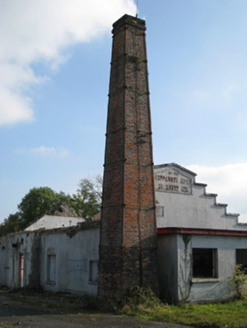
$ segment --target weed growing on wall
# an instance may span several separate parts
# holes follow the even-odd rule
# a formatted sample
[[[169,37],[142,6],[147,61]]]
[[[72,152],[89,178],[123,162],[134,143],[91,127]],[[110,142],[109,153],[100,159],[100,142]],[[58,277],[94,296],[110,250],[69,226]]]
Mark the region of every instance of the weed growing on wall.
[[[192,260],[191,249],[189,246],[189,244],[191,240],[191,236],[189,235],[183,235],[182,237],[184,244],[184,249],[183,253],[181,250],[180,264],[179,279],[179,285],[178,283],[179,291],[181,296],[181,300],[182,302],[186,302],[189,298],[192,285]]]

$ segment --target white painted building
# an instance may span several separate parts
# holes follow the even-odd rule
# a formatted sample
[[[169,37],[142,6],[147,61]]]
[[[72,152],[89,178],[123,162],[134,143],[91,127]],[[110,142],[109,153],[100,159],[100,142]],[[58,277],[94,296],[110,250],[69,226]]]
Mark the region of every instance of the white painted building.
[[[196,174],[176,164],[155,165],[155,185],[158,246],[158,263],[161,298],[173,303],[181,301],[214,301],[226,299],[234,295],[233,287],[229,285],[228,277],[232,276],[235,264],[242,264],[247,267],[247,225],[238,223],[238,214],[230,214],[226,212],[227,205],[217,203],[217,194],[206,194],[206,185],[195,181]],[[97,295],[97,275],[98,271],[100,223],[95,221],[86,222],[73,226],[77,218],[64,217],[58,216],[56,226],[47,226],[52,221],[46,216],[35,225],[30,230],[0,238],[0,284],[15,288],[22,287],[39,287],[52,292],[64,291],[78,294]]]
[[[97,296],[98,249],[99,239],[99,222],[86,222],[80,226],[74,227],[62,228],[50,230],[28,231],[21,233],[13,234],[0,238],[0,285],[4,285],[12,288],[19,288],[23,287],[34,288],[41,288],[44,290],[55,292],[61,291],[74,293],[75,294]]]
[[[242,264],[247,267],[247,225],[238,223],[238,214],[230,214],[226,212],[227,204],[217,204],[217,194],[206,194],[206,185],[194,182],[196,174],[174,163],[155,166],[155,192],[156,196],[159,274],[161,297],[170,302],[187,301],[215,301],[230,298],[234,293],[233,287],[229,285],[228,277],[232,276],[235,265]]]

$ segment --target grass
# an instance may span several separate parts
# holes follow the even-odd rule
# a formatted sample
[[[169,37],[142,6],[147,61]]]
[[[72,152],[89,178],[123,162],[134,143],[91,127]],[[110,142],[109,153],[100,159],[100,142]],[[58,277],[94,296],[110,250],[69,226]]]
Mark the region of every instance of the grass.
[[[178,305],[170,305],[160,302],[151,291],[138,288],[133,288],[121,304],[107,301],[103,303],[111,306],[105,307],[97,300],[86,300],[79,297],[68,296],[59,294],[39,293],[31,293],[30,291],[24,294],[24,297],[20,298],[18,293],[11,293],[8,295],[11,299],[15,299],[27,303],[38,305],[42,307],[51,309],[56,308],[67,312],[74,311],[78,314],[83,313],[90,313],[96,315],[100,313],[111,313],[145,318],[148,320],[181,324],[195,327],[206,328],[247,328],[247,300],[234,300],[227,302],[208,304],[197,304],[185,303]],[[1,322],[0,320],[0,327],[4,327]]]
[[[14,328],[14,326],[17,326],[10,323],[4,322],[0,322],[0,327],[5,328]]]
[[[126,305],[123,309],[123,313],[146,318],[150,320],[189,325],[197,327],[232,328],[247,328],[247,301],[239,300],[236,300],[224,303],[206,304],[182,304],[177,306],[161,304],[153,306],[149,306],[146,304],[138,304],[135,309]]]
[[[127,296],[123,302],[123,306],[118,311],[123,314],[147,318],[149,320],[180,324],[197,327],[232,328],[247,328],[247,299],[237,299],[227,302],[208,304],[202,304],[182,303],[179,305],[171,305],[165,304],[158,300],[151,290],[138,287],[139,286],[133,286],[128,292]]]

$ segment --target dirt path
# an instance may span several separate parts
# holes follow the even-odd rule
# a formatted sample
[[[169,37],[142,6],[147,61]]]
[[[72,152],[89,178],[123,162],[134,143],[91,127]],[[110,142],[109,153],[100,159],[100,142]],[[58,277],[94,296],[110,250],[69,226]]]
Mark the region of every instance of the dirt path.
[[[34,305],[26,303],[28,297],[20,295],[15,295],[21,299],[17,300],[12,300],[7,293],[0,293],[0,327],[8,328],[20,326],[21,327],[32,328],[36,327],[49,328],[76,328],[80,327],[85,328],[97,327],[102,328],[138,328],[153,327],[176,328],[185,328],[185,326],[177,325],[166,323],[153,322],[138,318],[115,315],[103,314],[90,314],[79,311],[69,310],[64,311],[56,307],[47,308],[43,302],[39,307],[35,305],[35,300],[33,301]],[[30,298],[28,300],[29,303]]]

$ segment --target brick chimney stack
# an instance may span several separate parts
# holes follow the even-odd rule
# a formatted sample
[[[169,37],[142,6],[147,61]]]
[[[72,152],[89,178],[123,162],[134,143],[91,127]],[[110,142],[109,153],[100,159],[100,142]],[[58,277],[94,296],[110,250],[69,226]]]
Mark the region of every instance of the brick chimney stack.
[[[148,287],[158,293],[158,286],[156,248],[156,225],[153,168],[152,145],[148,77],[145,34],[145,21],[138,18],[125,15],[113,24],[113,39],[109,94],[105,156],[101,226],[99,273],[99,297],[114,297],[121,296],[127,288],[133,285]]]

